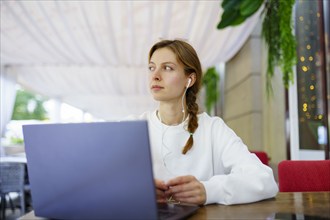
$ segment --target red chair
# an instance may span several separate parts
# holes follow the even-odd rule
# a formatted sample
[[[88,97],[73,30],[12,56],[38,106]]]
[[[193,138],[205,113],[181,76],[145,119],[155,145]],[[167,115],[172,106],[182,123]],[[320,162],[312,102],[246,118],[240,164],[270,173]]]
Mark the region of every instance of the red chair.
[[[320,191],[330,191],[330,160],[308,160],[310,161],[302,160],[298,160],[294,161],[290,160],[286,160],[280,162],[278,166],[278,172],[279,188],[280,192],[297,192]]]
[[[268,165],[269,165],[269,160],[270,160],[266,152],[260,151],[251,151],[251,153],[254,153],[260,160],[263,164]]]

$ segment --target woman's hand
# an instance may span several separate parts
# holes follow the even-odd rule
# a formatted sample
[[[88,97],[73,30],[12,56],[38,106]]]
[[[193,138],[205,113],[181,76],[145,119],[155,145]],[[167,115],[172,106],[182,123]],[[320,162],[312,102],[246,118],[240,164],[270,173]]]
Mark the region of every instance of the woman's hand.
[[[206,192],[203,184],[197,180],[194,176],[180,176],[175,178],[168,181],[166,185],[167,190],[165,191],[165,195],[167,198],[172,197],[175,201],[185,203],[195,204],[199,205],[203,205],[206,201]]]
[[[160,179],[155,179],[156,190],[157,198],[157,202],[167,202],[167,201],[166,197],[165,192],[168,188],[164,182],[165,181],[158,180]]]

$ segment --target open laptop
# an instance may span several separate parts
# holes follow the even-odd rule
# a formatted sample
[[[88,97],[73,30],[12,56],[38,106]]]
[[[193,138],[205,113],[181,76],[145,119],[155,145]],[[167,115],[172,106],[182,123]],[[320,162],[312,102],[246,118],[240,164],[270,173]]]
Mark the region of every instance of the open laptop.
[[[152,166],[147,121],[127,121],[125,122],[109,122],[87,123],[29,125],[23,126],[23,130],[27,160],[28,171],[31,189],[33,208],[36,216],[57,219],[182,219],[193,214],[199,207],[171,204],[157,204],[155,188],[152,170]]]

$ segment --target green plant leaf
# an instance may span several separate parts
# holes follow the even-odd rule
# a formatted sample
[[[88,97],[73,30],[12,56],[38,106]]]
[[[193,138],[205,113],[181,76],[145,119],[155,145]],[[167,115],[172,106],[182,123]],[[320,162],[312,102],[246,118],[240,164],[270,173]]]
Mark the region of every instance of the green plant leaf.
[[[246,20],[247,17],[243,16],[240,16],[236,17],[237,18],[233,21],[232,21],[231,25],[234,26],[238,25],[242,23]]]
[[[219,79],[219,75],[215,67],[210,67],[203,76],[202,81],[202,83],[205,87],[205,106],[208,113],[210,113],[213,106],[214,106],[217,101],[219,94],[218,85]]]
[[[280,21],[279,19],[280,35],[281,40],[280,43],[281,52],[280,63],[279,61],[283,74],[283,81],[286,88],[293,82],[293,72],[292,68],[296,63],[296,42],[294,37],[292,33],[292,10],[295,0],[289,0],[285,1],[280,1],[279,8],[279,13]]]
[[[240,15],[238,10],[232,10],[228,11],[224,11],[224,13],[222,15],[221,20],[218,25],[217,27],[218,29],[222,29],[229,26],[238,24],[237,23],[237,21],[241,21],[242,20],[241,15]]]
[[[256,11],[257,11],[262,4],[264,0],[224,0],[221,5],[223,9],[224,10],[222,15],[220,21],[217,26],[217,29],[221,29],[225,28],[229,26],[234,26],[238,25],[242,23],[250,16]],[[241,11],[243,10],[244,14]],[[242,8],[242,4],[244,4],[243,6]]]
[[[224,11],[231,10],[238,10],[240,7],[241,0],[223,0],[222,5],[221,3],[221,7],[222,7]]]
[[[243,16],[248,17],[255,13],[261,6],[264,0],[244,0],[240,5],[240,14]]]

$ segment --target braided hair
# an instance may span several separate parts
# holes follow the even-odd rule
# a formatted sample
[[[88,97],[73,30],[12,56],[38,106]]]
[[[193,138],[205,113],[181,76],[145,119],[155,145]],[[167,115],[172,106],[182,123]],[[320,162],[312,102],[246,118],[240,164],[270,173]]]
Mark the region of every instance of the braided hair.
[[[163,40],[153,45],[149,52],[149,62],[154,52],[158,49],[165,48],[170,49],[176,56],[178,61],[182,63],[184,67],[184,73],[188,76],[194,73],[196,76],[196,81],[192,86],[188,88],[185,95],[186,101],[187,111],[189,119],[188,120],[187,130],[190,134],[190,135],[185,145],[182,150],[182,154],[186,154],[192,147],[194,142],[193,135],[196,130],[198,126],[198,120],[197,116],[199,107],[196,101],[197,99],[197,95],[199,91],[201,86],[202,70],[199,58],[194,48],[188,43],[181,40]]]

